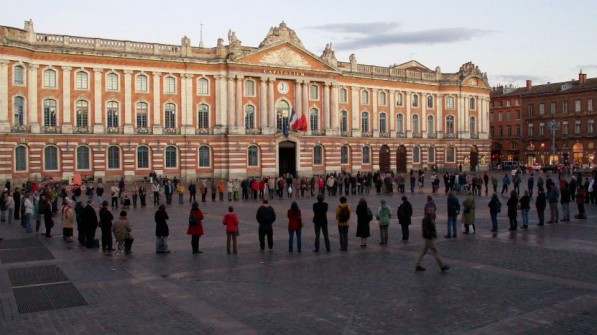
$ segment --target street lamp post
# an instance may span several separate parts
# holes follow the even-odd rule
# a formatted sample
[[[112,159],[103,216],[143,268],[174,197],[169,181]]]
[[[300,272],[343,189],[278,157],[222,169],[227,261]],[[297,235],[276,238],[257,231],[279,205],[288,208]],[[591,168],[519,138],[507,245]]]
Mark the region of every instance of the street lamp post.
[[[552,134],[552,163],[553,165],[553,160],[555,156],[556,147],[555,140],[556,142],[555,137],[556,133],[559,128],[560,124],[558,120],[553,119],[548,122],[547,123],[548,128],[551,130]]]

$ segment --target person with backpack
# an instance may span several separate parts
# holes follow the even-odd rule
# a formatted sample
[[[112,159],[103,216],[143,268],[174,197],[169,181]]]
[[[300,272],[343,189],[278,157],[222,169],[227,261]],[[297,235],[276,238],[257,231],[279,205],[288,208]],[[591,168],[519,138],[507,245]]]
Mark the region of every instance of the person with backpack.
[[[460,204],[458,200],[451,191],[448,193],[447,204],[448,220],[448,224],[447,235],[444,237],[448,239],[453,238],[457,238],[457,217],[460,212]]]
[[[409,241],[409,226],[411,223],[411,218],[413,213],[413,209],[411,204],[408,200],[406,196],[402,196],[402,203],[399,207],[397,211],[397,215],[399,223],[401,227],[402,233],[402,241]]]
[[[347,251],[348,241],[348,237],[349,223],[351,211],[349,206],[347,203],[347,199],[344,195],[340,199],[340,204],[336,210],[336,218],[338,226],[340,245],[340,251]]]
[[[289,244],[289,252],[292,253],[293,251],[293,246],[294,236],[296,233],[297,243],[297,252],[301,253],[302,250],[301,245],[301,233],[303,224],[302,223],[301,212],[299,208],[297,203],[293,201],[290,208],[287,213],[288,220]]]
[[[501,203],[499,200],[497,193],[494,192],[490,201],[488,205],[490,212],[490,214],[492,225],[491,233],[497,233],[498,231],[498,225],[497,216],[501,211]]]
[[[203,252],[199,250],[199,242],[200,236],[204,235],[204,231],[202,223],[204,216],[202,212],[199,208],[198,202],[194,201],[189,215],[188,224],[187,235],[191,235],[192,254],[203,253]]]
[[[234,212],[234,208],[231,206],[228,207],[228,212],[223,219],[223,223],[226,227],[227,243],[227,254],[231,253],[230,249],[231,239],[233,246],[233,251],[232,249],[233,254],[237,254],[237,245],[238,227],[239,221],[238,217]]]
[[[330,242],[328,232],[328,223],[327,218],[328,204],[324,200],[324,195],[320,194],[317,197],[317,202],[313,204],[313,220],[315,232],[315,239],[314,252],[319,252],[320,246],[320,232],[323,233],[325,247],[327,252],[331,252]]]
[[[380,245],[387,245],[388,237],[388,229],[392,215],[391,208],[387,204],[385,199],[381,199],[380,203],[382,203],[378,209],[377,214],[377,219],[379,223],[380,235]]]
[[[373,217],[371,210],[368,208],[366,200],[364,198],[360,198],[359,202],[356,208],[357,219],[357,223],[356,236],[361,238],[361,247],[366,248],[367,246],[367,238],[370,237],[370,222],[372,221]]]
[[[272,226],[276,219],[276,215],[274,210],[269,204],[267,199],[264,199],[256,214],[256,219],[259,224],[258,234],[261,252],[265,250],[265,237],[267,237],[267,241],[270,252],[273,251],[273,228]]]

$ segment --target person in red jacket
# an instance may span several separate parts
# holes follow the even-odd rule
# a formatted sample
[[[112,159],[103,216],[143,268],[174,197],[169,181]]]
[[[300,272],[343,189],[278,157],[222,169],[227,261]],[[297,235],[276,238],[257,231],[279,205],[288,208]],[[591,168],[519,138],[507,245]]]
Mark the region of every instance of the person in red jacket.
[[[288,217],[289,221],[288,225],[289,239],[289,252],[293,253],[293,245],[294,235],[296,232],[297,242],[297,250],[300,254],[301,250],[301,233],[302,225],[301,212],[296,202],[292,202],[291,207],[288,211]]]
[[[233,253],[237,255],[237,244],[238,228],[239,220],[237,216],[234,212],[234,209],[231,205],[228,209],[228,213],[223,217],[223,223],[226,227],[227,243],[227,253],[229,254],[231,253],[230,249],[231,239],[233,246]]]
[[[202,253],[199,249],[199,242],[200,236],[204,235],[204,230],[202,225],[202,221],[205,217],[199,208],[198,202],[194,201],[192,204],[192,208],[190,212],[189,221],[189,225],[187,231],[187,235],[191,235],[191,240],[192,250],[193,254]]]

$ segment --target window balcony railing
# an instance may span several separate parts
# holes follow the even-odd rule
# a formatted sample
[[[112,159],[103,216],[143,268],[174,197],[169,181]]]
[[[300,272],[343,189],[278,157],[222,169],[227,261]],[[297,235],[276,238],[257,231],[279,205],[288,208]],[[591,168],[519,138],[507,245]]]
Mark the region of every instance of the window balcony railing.
[[[405,138],[405,133],[401,131],[397,131],[396,133],[396,137],[399,138]]]
[[[457,134],[453,132],[447,132],[449,133],[444,133],[443,136],[444,139],[454,139],[458,138]],[[498,137],[501,137],[499,134]]]
[[[477,133],[471,133],[470,136],[471,139],[477,139],[479,138],[479,134]]]
[[[209,128],[199,128],[195,130],[195,134],[198,135],[208,135],[213,134],[213,129]],[[250,129],[247,129],[247,134],[249,130]]]
[[[31,131],[31,126],[29,125],[15,125],[11,127],[11,132],[16,133],[30,133]]]
[[[321,136],[325,135],[325,131],[323,130],[315,129],[317,130],[312,130],[310,131],[310,135],[315,136]]]
[[[438,138],[437,137],[437,133],[435,132],[428,132],[427,134],[427,138],[434,139]]]
[[[93,133],[92,132],[90,128],[91,127],[85,126],[78,126],[73,129],[73,130],[74,133],[83,134]]]
[[[352,135],[350,131],[341,131],[340,134],[343,137],[351,137]]]
[[[380,132],[379,135],[380,138],[390,138],[390,132]]]
[[[370,132],[362,132],[361,135],[361,137],[372,137],[372,133]]]
[[[61,129],[59,127],[55,126],[43,126],[41,131],[42,133],[51,134],[57,134],[61,133]]]
[[[153,133],[153,129],[149,127],[138,127],[134,129],[136,134],[144,135],[148,135]]]
[[[260,135],[261,133],[261,129],[257,128],[247,128],[245,131],[246,134],[249,135]]]
[[[106,133],[109,134],[123,134],[123,128],[121,127],[107,127],[106,129]]]
[[[422,133],[418,132],[413,132],[411,135],[412,138],[422,138]]]
[[[179,135],[181,132],[180,128],[164,128],[164,134],[167,135]]]

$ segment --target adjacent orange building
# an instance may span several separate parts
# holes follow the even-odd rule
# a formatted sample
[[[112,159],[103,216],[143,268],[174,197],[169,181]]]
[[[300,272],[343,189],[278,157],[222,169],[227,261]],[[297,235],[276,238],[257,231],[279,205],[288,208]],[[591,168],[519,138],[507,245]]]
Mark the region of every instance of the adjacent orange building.
[[[47,176],[67,178],[77,173],[110,179],[146,175],[155,170],[157,174],[185,178],[229,178],[284,174],[307,176],[342,171],[385,171],[404,172],[411,169],[441,168],[487,170],[489,159],[489,88],[486,74],[469,61],[455,73],[442,73],[439,67],[432,70],[415,61],[387,67],[358,64],[354,53],[347,62],[338,61],[331,45],[327,45],[320,57],[306,50],[295,32],[284,23],[272,28],[258,47],[244,46],[234,32],[228,32],[228,45],[220,38],[214,48],[194,47],[186,36],[179,45],[170,45],[35,33],[32,21],[27,21],[24,29],[0,26],[0,147],[4,159],[0,160],[0,178],[33,179]],[[291,125],[296,120],[306,120],[306,127],[293,132]]]

